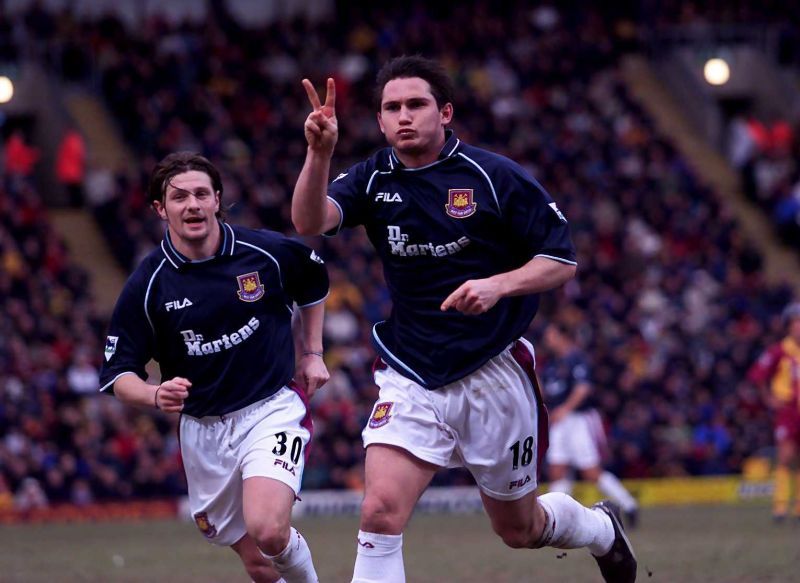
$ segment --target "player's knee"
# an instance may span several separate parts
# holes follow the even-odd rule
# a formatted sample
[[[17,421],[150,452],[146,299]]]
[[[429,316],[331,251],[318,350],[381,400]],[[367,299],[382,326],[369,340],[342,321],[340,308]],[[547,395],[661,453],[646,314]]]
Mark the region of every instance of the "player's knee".
[[[362,530],[380,534],[400,534],[403,529],[402,519],[399,515],[399,510],[398,505],[392,501],[390,496],[375,494],[368,494],[363,500],[361,508],[361,524]]]
[[[265,554],[273,556],[280,554],[286,547],[289,543],[290,529],[289,525],[271,524],[259,524],[251,527],[248,533],[255,541],[260,550]]]

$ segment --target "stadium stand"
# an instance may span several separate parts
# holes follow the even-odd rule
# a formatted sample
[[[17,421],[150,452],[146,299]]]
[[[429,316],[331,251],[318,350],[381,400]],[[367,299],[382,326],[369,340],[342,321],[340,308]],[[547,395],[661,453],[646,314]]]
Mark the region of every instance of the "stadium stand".
[[[579,256],[579,278],[545,300],[539,323],[556,311],[577,327],[594,361],[600,408],[606,416],[617,476],[628,478],[739,473],[744,459],[772,444],[766,410],[743,375],[763,345],[781,332],[777,314],[792,295],[788,286],[766,283],[759,251],[745,238],[728,206],[696,176],[687,162],[628,93],[618,65],[623,52],[636,48],[636,38],[616,15],[591,8],[567,18],[553,7],[527,8],[526,2],[494,3],[480,1],[464,12],[412,6],[365,11],[343,2],[332,23],[278,22],[259,29],[242,29],[229,19],[174,24],[154,17],[133,30],[111,16],[88,21],[30,11],[21,24],[37,45],[50,40],[69,61],[44,55],[63,74],[101,92],[139,161],[135,171],[106,175],[86,189],[92,210],[121,264],[129,271],[163,234],[162,225],[146,205],[143,186],[148,171],[165,153],[181,149],[200,150],[223,170],[230,221],[290,232],[289,200],[305,147],[301,127],[307,110],[299,79],[335,75],[341,134],[334,162],[341,171],[379,146],[371,98],[372,78],[388,55],[418,52],[441,57],[458,82],[455,131],[466,141],[491,148],[520,162],[551,192],[570,221]],[[0,198],[1,299],[0,505],[5,484],[23,507],[36,503],[166,497],[183,491],[173,418],[127,410],[113,399],[88,392],[102,354],[103,322],[94,314],[85,281],[47,225],[44,209],[30,181],[15,175],[6,164]],[[377,391],[368,372],[374,353],[370,345],[370,324],[385,317],[389,308],[380,267],[363,232],[351,231],[333,239],[311,240],[329,264],[332,284],[325,330],[330,382],[314,399],[315,441],[305,475],[305,488],[347,489],[360,487],[363,452],[359,438]],[[441,473],[436,484],[468,483],[462,472]]]

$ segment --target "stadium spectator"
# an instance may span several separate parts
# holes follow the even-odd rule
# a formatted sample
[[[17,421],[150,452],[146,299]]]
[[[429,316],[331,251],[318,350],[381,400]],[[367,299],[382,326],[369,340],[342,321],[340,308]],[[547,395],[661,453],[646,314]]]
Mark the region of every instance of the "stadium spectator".
[[[86,146],[82,136],[76,129],[72,128],[67,130],[60,142],[56,156],[56,176],[67,192],[69,204],[73,207],[78,208],[82,207],[84,202],[83,186],[85,173]]]
[[[34,167],[40,156],[38,149],[28,145],[22,132],[18,130],[11,133],[4,146],[5,152],[4,169],[8,176],[14,176],[27,178],[32,175]]]

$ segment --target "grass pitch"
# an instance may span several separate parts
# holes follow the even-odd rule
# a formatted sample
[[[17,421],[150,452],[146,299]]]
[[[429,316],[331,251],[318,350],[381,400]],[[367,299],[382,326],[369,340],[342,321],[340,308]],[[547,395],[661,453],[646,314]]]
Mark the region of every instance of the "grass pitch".
[[[193,583],[249,581],[233,552],[207,544],[192,522],[154,521],[150,522],[12,526],[0,526],[0,580],[4,582],[146,582]],[[766,505],[666,507],[643,510],[640,528],[630,533],[639,559],[639,582],[800,582],[800,524],[773,525]],[[500,583],[593,582],[602,582],[594,562],[586,550],[510,550],[492,532],[484,515],[454,516],[416,515],[404,537],[406,574],[409,583],[482,582]],[[356,517],[306,519],[295,524],[309,540],[321,582],[349,582],[355,553]]]

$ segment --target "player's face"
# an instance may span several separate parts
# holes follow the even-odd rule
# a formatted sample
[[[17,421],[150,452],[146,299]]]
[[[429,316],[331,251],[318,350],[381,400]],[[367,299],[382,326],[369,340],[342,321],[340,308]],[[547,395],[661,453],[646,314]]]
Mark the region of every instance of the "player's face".
[[[448,103],[439,109],[427,81],[417,77],[392,79],[384,86],[378,120],[379,126],[387,141],[401,157],[425,163],[435,160],[444,144],[444,127],[451,121],[453,112],[452,105]]]
[[[213,190],[210,177],[204,172],[192,170],[172,177],[168,182],[163,202],[157,200],[154,205],[161,218],[167,221],[173,240],[184,242],[195,247],[208,239],[210,235],[217,232],[216,214],[219,209],[219,194]]]

